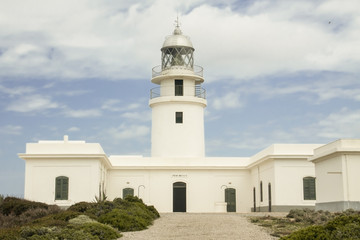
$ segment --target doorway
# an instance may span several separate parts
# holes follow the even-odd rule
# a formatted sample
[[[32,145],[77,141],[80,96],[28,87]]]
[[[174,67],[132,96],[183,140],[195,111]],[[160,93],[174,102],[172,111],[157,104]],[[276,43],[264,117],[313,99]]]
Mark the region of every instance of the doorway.
[[[232,188],[226,188],[225,191],[225,201],[227,204],[227,212],[236,212],[236,189]]]
[[[269,183],[268,186],[268,201],[269,199],[268,206],[268,211],[271,212],[272,210],[272,206],[271,191],[271,183]]]
[[[177,182],[173,183],[173,212],[186,212],[186,183],[182,182]]]

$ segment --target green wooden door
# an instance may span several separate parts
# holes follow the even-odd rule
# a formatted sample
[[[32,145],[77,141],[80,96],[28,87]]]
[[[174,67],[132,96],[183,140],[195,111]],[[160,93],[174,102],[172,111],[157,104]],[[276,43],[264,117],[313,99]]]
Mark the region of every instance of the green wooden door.
[[[227,212],[236,212],[236,190],[233,188],[226,188],[225,191],[225,201],[227,204]]]

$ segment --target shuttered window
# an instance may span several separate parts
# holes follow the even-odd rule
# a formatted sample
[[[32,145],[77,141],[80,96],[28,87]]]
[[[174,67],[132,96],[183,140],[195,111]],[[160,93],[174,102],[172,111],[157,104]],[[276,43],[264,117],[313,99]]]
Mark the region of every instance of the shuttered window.
[[[132,188],[124,188],[123,191],[123,199],[125,199],[125,197],[129,195],[130,196],[134,196],[134,189]]]
[[[316,200],[316,193],[315,178],[313,177],[307,177],[303,178],[303,184],[304,200]]]
[[[260,183],[260,201],[263,202],[263,189],[262,180]]]
[[[68,200],[68,196],[69,182],[69,178],[64,176],[58,176],[60,177],[56,177],[55,186],[55,200]]]

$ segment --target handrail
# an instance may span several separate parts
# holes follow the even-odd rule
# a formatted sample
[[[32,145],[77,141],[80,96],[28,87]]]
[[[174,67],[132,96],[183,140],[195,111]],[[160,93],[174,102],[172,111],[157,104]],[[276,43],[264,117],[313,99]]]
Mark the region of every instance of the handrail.
[[[181,91],[174,86],[165,86],[152,88],[150,91],[150,99],[167,96],[185,96],[196,97],[206,99],[206,90],[199,85],[194,85],[196,86],[191,86],[187,87],[183,86],[182,87]]]
[[[170,67],[167,67],[164,69],[163,70],[161,65],[159,65],[152,68],[152,78],[162,75],[164,75],[168,74],[168,71],[171,70],[185,70],[190,71],[194,74],[198,76],[203,77],[203,69],[201,66],[195,65],[194,64],[193,68],[179,65],[175,65]]]

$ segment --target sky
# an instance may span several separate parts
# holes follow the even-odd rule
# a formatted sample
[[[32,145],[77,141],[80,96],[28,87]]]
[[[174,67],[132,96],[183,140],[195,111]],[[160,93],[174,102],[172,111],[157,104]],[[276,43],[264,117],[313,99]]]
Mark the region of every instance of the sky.
[[[113,0],[26,0],[0,0],[0,195],[23,196],[25,163],[16,154],[25,152],[26,143],[42,140],[61,140],[65,134],[72,140],[100,143],[107,155],[126,155],[130,154],[150,156],[151,120],[151,110],[148,105],[150,89],[156,87],[151,81],[151,69],[160,64],[161,48],[166,36],[171,35],[178,15],[183,34],[189,36],[194,46],[195,64],[203,67],[208,105],[205,111],[205,134],[206,156],[248,157],[275,143],[316,143],[325,144],[341,138],[360,138],[360,1],[356,0],[250,0],[230,0],[226,1],[202,0],[167,1]]]

